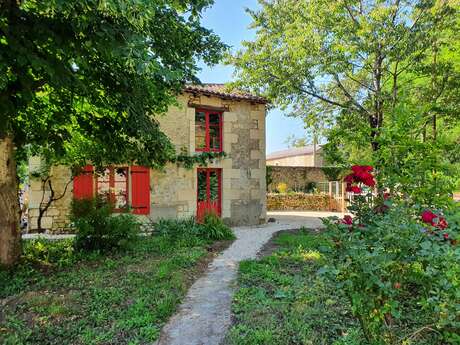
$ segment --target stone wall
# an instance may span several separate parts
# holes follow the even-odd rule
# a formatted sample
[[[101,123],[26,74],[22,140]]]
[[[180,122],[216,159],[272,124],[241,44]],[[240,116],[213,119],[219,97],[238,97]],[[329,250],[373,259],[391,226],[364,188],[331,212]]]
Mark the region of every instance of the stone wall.
[[[62,196],[62,198],[52,203],[50,207],[43,217],[41,225],[43,229],[53,229],[55,230],[67,228],[69,221],[70,206],[72,198],[72,189],[71,174],[70,170],[62,166],[56,166],[51,168],[50,175],[51,187],[53,188],[56,198]],[[29,229],[36,229],[39,212],[39,207],[42,202],[43,206],[49,198],[51,193],[49,184],[45,183],[43,191],[43,183],[40,178],[32,177],[33,173],[39,171],[40,167],[40,159],[37,157],[32,157],[29,161],[29,167],[30,177],[29,186],[28,205]]]
[[[304,210],[315,211],[340,211],[340,205],[338,201],[328,195],[322,194],[292,193],[286,194],[271,193],[267,195],[267,209],[270,211],[290,211],[299,210],[306,211]]]
[[[292,193],[287,194],[269,193],[267,196],[267,208],[269,211],[282,210],[303,210],[326,211],[341,211],[341,203],[328,195],[320,194]]]
[[[295,167],[273,166],[268,167],[268,172],[271,178],[271,182],[268,187],[268,191],[274,191],[279,183],[286,183],[288,188],[295,191],[301,190],[310,182],[324,182],[329,180],[321,168],[313,167]]]
[[[178,106],[171,107],[166,115],[157,118],[163,131],[167,134],[179,152],[184,150],[191,154],[195,153],[195,109],[200,106],[226,109],[223,113],[223,150],[228,156],[215,162],[207,167],[222,169],[222,218],[230,225],[247,225],[258,224],[266,221],[265,124],[266,108],[261,104],[255,104],[245,101],[226,100],[216,97],[185,94],[178,97]],[[167,218],[181,218],[195,215],[197,203],[197,166],[190,170],[169,163],[162,171],[151,171],[150,178],[151,206],[150,219]],[[46,229],[60,229],[66,222],[72,196],[72,183],[65,197],[46,213]],[[33,230],[36,226],[36,217],[42,193],[40,180],[31,179],[30,208],[30,223]],[[62,189],[71,174],[65,167],[54,167],[52,173],[53,186]],[[32,166],[37,164],[34,157],[30,162]]]

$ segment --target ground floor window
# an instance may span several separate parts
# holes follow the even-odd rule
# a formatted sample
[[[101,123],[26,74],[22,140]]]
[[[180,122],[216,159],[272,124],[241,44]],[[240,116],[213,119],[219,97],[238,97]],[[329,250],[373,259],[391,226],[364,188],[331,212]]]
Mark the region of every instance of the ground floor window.
[[[139,166],[109,167],[105,168],[102,173],[97,173],[91,165],[82,168],[81,173],[74,178],[74,197],[78,199],[89,198],[97,196],[102,196],[114,203],[114,211],[118,212],[131,210],[135,214],[150,214],[150,168]]]
[[[99,175],[96,175],[96,187],[97,195],[106,199],[113,203],[114,207],[114,211],[120,212],[129,208],[129,184],[128,167],[110,167],[105,169],[103,173]]]

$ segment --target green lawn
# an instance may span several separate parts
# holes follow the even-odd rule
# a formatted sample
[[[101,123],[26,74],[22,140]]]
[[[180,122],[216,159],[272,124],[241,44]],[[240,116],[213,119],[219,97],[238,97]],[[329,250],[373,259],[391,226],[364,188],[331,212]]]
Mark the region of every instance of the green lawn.
[[[295,233],[282,233],[274,239],[274,244],[279,247],[270,255],[259,260],[249,260],[241,263],[239,274],[239,289],[235,295],[232,308],[234,315],[234,324],[227,336],[226,344],[256,345],[292,344],[359,345],[362,337],[356,322],[352,316],[345,297],[317,273],[327,259],[319,253],[317,249],[328,244],[321,234],[313,234],[306,231]]]
[[[141,344],[150,343],[157,339],[162,325],[173,312],[184,296],[188,287],[203,267],[205,262],[210,256],[206,244],[190,246],[184,241],[172,241],[163,236],[141,238],[128,252],[108,256],[90,255],[71,263],[61,263],[64,268],[34,268],[28,262],[13,273],[0,272],[0,344]]]

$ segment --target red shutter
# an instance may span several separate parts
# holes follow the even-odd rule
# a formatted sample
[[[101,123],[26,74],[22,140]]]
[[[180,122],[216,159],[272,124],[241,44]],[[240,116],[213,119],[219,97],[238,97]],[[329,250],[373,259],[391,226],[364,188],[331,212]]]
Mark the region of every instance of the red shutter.
[[[73,194],[75,199],[84,199],[93,197],[93,168],[90,164],[82,168],[82,173],[79,175],[74,177],[73,186]]]
[[[150,214],[150,177],[149,175],[150,171],[149,167],[133,166],[131,168],[132,180],[132,203],[131,205],[133,209],[134,214]]]

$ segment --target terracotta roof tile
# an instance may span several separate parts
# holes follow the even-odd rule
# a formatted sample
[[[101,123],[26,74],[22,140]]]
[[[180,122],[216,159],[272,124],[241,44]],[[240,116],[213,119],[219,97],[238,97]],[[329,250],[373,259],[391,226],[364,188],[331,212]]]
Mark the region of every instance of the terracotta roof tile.
[[[262,97],[254,95],[244,92],[235,90],[231,91],[227,90],[225,84],[206,84],[196,85],[188,84],[184,90],[185,92],[201,94],[211,96],[215,96],[226,99],[237,100],[245,100],[250,101],[255,103],[266,104],[268,103],[268,100]]]

